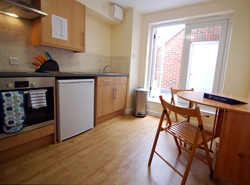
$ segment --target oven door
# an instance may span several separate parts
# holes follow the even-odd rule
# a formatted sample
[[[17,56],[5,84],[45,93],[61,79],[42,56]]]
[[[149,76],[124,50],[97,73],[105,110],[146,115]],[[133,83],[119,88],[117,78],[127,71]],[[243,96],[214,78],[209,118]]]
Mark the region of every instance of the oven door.
[[[52,120],[54,120],[54,100],[53,95],[54,95],[53,91],[53,87],[48,87],[46,88],[40,88],[40,89],[45,89],[46,99],[46,107],[36,108],[38,109],[30,107],[29,98],[29,91],[27,90],[38,90],[39,88],[25,89],[18,89],[18,91],[23,91],[24,93],[24,107],[25,115],[24,128],[27,127],[34,125],[38,125],[43,123]],[[1,102],[0,105],[1,112],[0,116],[0,120],[1,126],[0,133],[4,133],[3,130],[3,123],[4,125],[3,116],[3,106]],[[9,90],[5,92],[9,92],[12,90]],[[2,91],[0,92],[4,92],[6,91]]]

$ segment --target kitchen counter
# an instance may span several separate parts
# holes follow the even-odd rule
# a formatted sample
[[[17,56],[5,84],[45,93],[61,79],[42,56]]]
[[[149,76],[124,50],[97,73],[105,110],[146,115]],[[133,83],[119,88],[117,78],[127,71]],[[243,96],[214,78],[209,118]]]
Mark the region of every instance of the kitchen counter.
[[[85,78],[103,76],[128,76],[128,74],[120,73],[96,73],[78,72],[48,72],[44,73],[34,72],[0,72],[0,78],[13,77],[48,77],[65,78]]]

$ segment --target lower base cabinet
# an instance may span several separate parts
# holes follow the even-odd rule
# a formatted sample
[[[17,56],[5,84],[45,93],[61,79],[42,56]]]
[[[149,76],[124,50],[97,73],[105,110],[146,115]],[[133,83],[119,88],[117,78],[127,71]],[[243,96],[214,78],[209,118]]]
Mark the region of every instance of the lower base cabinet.
[[[124,111],[126,104],[127,79],[127,77],[121,76],[117,77],[111,76],[107,76],[105,77],[97,77],[96,90],[96,107],[95,114],[96,116],[95,121],[96,125],[107,120],[124,113]]]
[[[1,139],[0,140],[0,163],[4,162],[11,159],[36,149],[51,143],[56,143],[55,123],[51,125],[47,126],[37,129],[22,133],[9,137]]]

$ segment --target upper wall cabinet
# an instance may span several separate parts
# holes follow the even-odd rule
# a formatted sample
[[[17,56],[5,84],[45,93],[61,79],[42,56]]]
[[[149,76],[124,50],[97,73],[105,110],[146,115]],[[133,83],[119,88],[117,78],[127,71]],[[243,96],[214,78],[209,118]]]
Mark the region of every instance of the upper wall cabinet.
[[[48,16],[34,21],[32,23],[32,46],[44,45],[49,46],[66,49],[79,52],[85,52],[85,6],[75,0],[32,0],[32,5],[37,8],[48,14]]]

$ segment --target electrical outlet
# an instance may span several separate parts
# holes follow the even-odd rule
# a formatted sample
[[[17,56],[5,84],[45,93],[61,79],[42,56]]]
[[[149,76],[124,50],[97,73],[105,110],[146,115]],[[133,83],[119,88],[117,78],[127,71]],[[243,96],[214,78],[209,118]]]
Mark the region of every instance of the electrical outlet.
[[[10,65],[18,65],[19,60],[18,59],[17,57],[11,57],[9,58],[10,60],[9,59]]]

